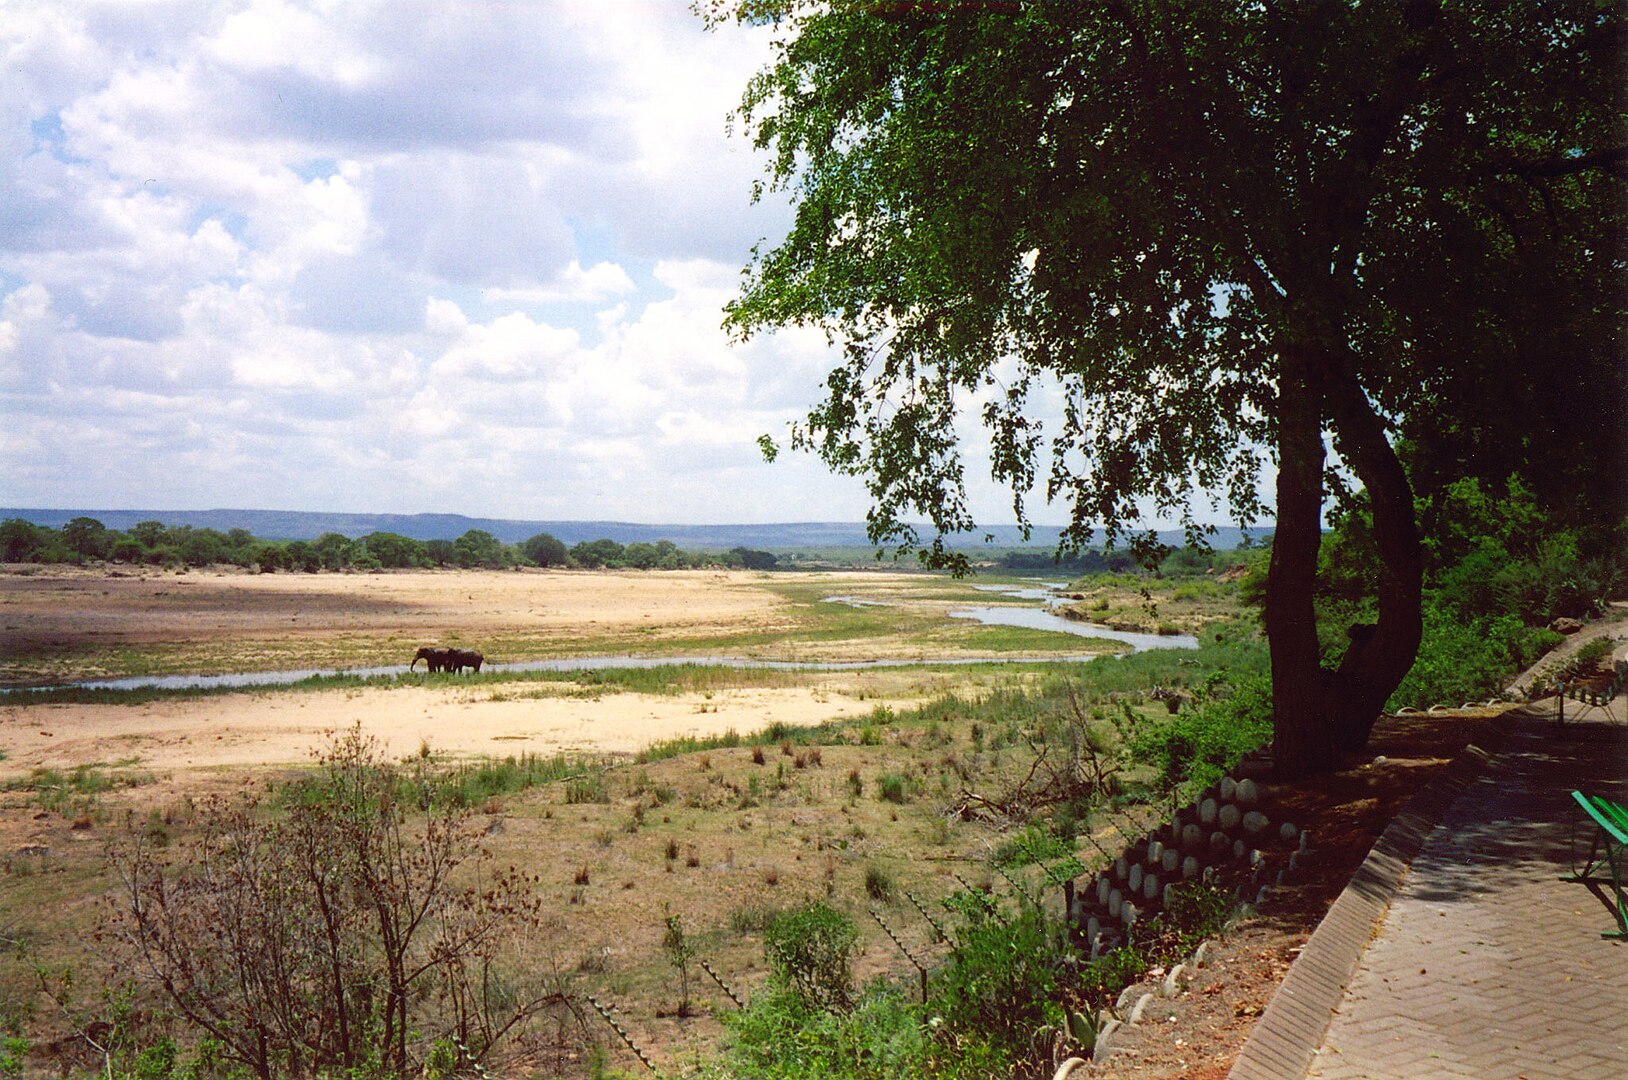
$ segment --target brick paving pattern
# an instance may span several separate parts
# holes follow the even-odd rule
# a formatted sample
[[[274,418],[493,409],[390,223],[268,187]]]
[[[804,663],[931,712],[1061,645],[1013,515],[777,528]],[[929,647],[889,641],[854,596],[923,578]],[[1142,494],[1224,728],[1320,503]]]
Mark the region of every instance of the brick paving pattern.
[[[1599,936],[1615,926],[1610,909],[1587,886],[1557,880],[1571,869],[1575,844],[1586,854],[1588,831],[1569,793],[1576,787],[1628,803],[1628,729],[1601,723],[1570,725],[1560,730],[1526,715],[1424,840],[1351,980],[1306,1075],[1317,1080],[1462,1077],[1490,1080],[1544,1077],[1613,1080],[1628,1077],[1628,944]]]

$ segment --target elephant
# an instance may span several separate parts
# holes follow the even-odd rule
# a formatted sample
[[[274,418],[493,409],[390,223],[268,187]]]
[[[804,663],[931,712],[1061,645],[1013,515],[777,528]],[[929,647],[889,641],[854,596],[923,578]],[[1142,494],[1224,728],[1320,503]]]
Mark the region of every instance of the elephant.
[[[465,668],[470,668],[475,674],[479,672],[484,659],[480,652],[468,650],[448,649],[446,659],[447,669],[452,672],[460,672]]]
[[[457,650],[440,648],[421,647],[417,651],[410,667],[410,671],[419,660],[425,660],[427,664],[427,670],[432,673],[452,670],[453,657]]]

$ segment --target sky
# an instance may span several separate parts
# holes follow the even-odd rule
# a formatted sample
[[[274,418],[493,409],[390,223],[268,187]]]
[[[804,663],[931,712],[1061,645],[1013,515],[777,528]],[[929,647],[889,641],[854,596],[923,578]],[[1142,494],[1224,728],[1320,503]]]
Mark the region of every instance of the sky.
[[[767,31],[729,26],[708,32],[683,0],[315,3],[249,0],[22,3],[0,5],[0,505],[49,508],[249,508],[679,523],[861,520],[868,504],[861,484],[796,453],[765,464],[755,442],[807,412],[833,359],[822,337],[798,331],[732,345],[719,324],[755,242],[777,239],[791,221],[785,199],[750,200],[764,163],[727,121],[749,77],[770,58]],[[1009,520],[1005,499],[989,489],[982,524]]]
[[[765,463],[757,444],[807,414],[837,357],[817,330],[788,330],[732,344],[720,323],[755,243],[775,244],[792,220],[785,196],[750,197],[765,162],[728,120],[749,78],[772,57],[770,30],[729,25],[708,31],[685,0],[308,0],[74,0],[60,4],[0,0],[0,506],[65,509],[257,509],[704,524],[863,520],[869,503],[862,483],[797,452]],[[1010,493],[990,480],[970,408],[967,501],[979,526],[1013,524]],[[1037,523],[1067,520],[1031,494],[1028,513]]]

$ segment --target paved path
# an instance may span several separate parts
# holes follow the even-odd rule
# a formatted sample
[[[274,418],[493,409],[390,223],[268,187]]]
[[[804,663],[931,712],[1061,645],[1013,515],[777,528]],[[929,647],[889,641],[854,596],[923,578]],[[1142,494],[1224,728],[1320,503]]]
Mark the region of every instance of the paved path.
[[[1304,966],[1281,1012],[1298,1013],[1259,1032],[1259,1044],[1243,1054],[1232,1076],[1302,1077],[1329,1080],[1439,1077],[1618,1080],[1628,1076],[1628,944],[1599,937],[1615,925],[1610,910],[1587,887],[1557,880],[1571,868],[1573,837],[1588,842],[1571,790],[1581,787],[1628,803],[1628,728],[1589,722],[1557,730],[1538,715],[1517,715],[1493,755],[1468,758],[1453,785],[1411,827],[1417,838],[1377,876],[1389,879],[1379,889],[1354,881],[1356,907],[1336,905],[1295,968]],[[1343,950],[1356,966],[1325,960]],[[1305,1049],[1321,1038],[1314,1056]]]

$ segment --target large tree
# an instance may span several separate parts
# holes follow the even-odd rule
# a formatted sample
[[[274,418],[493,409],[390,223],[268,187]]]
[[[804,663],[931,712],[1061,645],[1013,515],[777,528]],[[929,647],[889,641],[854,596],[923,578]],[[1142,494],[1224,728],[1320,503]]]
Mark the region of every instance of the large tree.
[[[1361,748],[1383,703],[1412,665],[1421,636],[1420,546],[1410,479],[1393,448],[1400,434],[1452,433],[1435,444],[1444,460],[1492,437],[1554,457],[1586,443],[1609,454],[1624,391],[1620,348],[1624,154],[1621,7],[1608,2],[1215,2],[1156,0],[841,3],[745,0],[711,14],[780,24],[776,59],[747,86],[740,117],[770,161],[768,189],[790,191],[796,211],[788,236],[755,254],[728,321],[740,336],[788,324],[822,326],[843,355],[793,442],[869,483],[871,536],[953,562],[940,537],[972,529],[956,425],[970,412],[989,430],[993,476],[1011,486],[1021,520],[1024,494],[1044,475],[1046,498],[1070,507],[1069,542],[1085,543],[1094,527],[1132,541],[1147,507],[1198,530],[1194,496],[1218,492],[1241,521],[1263,514],[1255,493],[1263,465],[1276,464],[1275,534],[1264,620],[1272,651],[1276,765],[1287,775],[1331,767],[1340,748]],[[1382,560],[1377,625],[1355,627],[1338,666],[1323,666],[1312,603],[1324,509],[1355,487],[1365,491]],[[936,536],[919,537],[908,521],[926,518]],[[1563,426],[1521,440],[1532,424]]]

